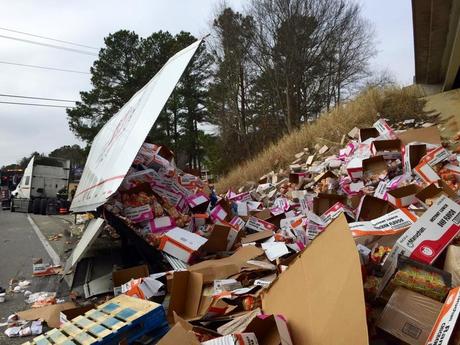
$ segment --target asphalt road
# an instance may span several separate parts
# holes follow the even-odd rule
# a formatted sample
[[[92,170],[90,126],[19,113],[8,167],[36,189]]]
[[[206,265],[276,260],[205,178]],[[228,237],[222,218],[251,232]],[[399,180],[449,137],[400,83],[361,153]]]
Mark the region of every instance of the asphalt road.
[[[7,289],[11,279],[24,280],[29,280],[33,284],[28,288],[31,292],[46,291],[53,291],[64,297],[67,293],[65,284],[60,284],[58,280],[59,276],[43,277],[32,277],[32,264],[33,258],[42,258],[47,262],[52,262],[42,243],[33,229],[27,218],[27,214],[19,213],[12,213],[0,210],[0,286]],[[28,309],[29,305],[25,303],[23,293],[10,293],[7,294],[5,303],[0,303],[0,323],[5,322],[8,315],[18,311]],[[32,337],[18,338],[9,338],[4,335],[5,327],[0,327],[0,344],[20,344],[32,339]]]

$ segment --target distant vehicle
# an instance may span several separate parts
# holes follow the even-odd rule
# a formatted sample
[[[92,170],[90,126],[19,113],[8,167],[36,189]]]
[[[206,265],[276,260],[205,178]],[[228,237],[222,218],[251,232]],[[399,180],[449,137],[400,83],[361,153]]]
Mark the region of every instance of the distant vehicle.
[[[2,210],[6,210],[10,208],[10,201],[11,193],[7,186],[0,186],[0,199]]]
[[[11,212],[27,212],[37,214],[52,214],[63,213],[69,206],[67,191],[68,189],[70,169],[70,160],[58,158],[44,157],[37,157],[35,156],[31,158],[17,187],[12,193],[11,206]]]
[[[23,174],[23,169],[18,168],[16,169],[1,169],[0,172],[0,187],[6,188],[11,191],[15,189],[17,186]]]

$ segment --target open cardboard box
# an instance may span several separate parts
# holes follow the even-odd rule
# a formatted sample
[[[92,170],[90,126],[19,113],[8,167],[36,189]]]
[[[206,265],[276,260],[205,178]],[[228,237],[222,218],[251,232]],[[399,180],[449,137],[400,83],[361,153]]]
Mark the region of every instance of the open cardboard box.
[[[121,286],[126,283],[133,279],[143,278],[149,276],[149,270],[147,265],[140,265],[138,266],[130,267],[130,268],[113,271],[112,276],[113,288],[115,297],[121,293]]]
[[[373,141],[371,147],[371,151],[374,156],[380,155],[384,157],[384,159],[390,160],[397,159],[401,159],[401,141],[398,139],[391,140],[377,140]]]
[[[380,134],[378,130],[374,127],[370,127],[368,128],[363,128],[359,129],[359,141],[362,142],[370,138],[376,138],[380,136]]]
[[[317,215],[321,215],[328,210],[338,202],[343,203],[341,204],[346,204],[347,200],[346,196],[344,195],[324,193],[318,193],[318,196],[313,198],[313,212]]]
[[[249,324],[246,328],[243,333],[255,333],[258,341],[259,345],[293,345],[293,343],[288,329],[288,325],[285,319],[280,315],[261,315],[255,317]]]
[[[408,174],[412,174],[412,170],[418,165],[421,160],[426,154],[427,151],[426,144],[409,144],[402,147],[403,159],[403,167],[404,173]]]
[[[361,198],[360,203],[357,209],[356,219],[360,221],[369,221],[378,218],[395,210],[395,206],[386,201],[372,196],[366,195]]]
[[[432,183],[426,187],[420,190],[415,196],[425,207],[429,207],[426,203],[428,199],[433,199],[437,198],[441,195],[444,194],[453,200],[457,200],[458,196],[443,180],[439,180],[437,183],[439,186],[436,185],[436,183]]]
[[[202,246],[200,250],[205,253],[213,254],[216,253],[231,250],[235,243],[239,242],[242,235],[242,231],[238,231],[235,229],[229,226],[221,224],[214,224],[213,226],[207,242]]]
[[[330,224],[321,235],[295,259],[285,271],[275,280],[262,297],[262,308],[264,313],[283,315],[287,320],[289,329],[293,344],[338,345],[368,345],[368,340],[365,305],[359,256],[345,217],[341,215]]]
[[[388,166],[383,156],[375,156],[363,160],[362,163],[363,175],[363,179],[365,180],[369,180],[373,175],[377,175],[377,176],[387,172],[388,170]]]
[[[405,186],[397,188],[388,192],[388,201],[392,203],[394,206],[399,208],[408,206],[416,201],[416,194],[421,190],[418,186],[414,184],[410,184]]]

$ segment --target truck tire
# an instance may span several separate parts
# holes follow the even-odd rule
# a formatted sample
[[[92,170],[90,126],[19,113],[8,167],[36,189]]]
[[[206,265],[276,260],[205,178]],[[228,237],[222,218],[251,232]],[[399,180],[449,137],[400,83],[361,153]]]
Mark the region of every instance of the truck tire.
[[[46,215],[47,213],[48,200],[46,199],[41,199],[40,204],[40,214],[42,215]]]
[[[40,199],[34,199],[32,205],[32,213],[35,214],[40,214]]]

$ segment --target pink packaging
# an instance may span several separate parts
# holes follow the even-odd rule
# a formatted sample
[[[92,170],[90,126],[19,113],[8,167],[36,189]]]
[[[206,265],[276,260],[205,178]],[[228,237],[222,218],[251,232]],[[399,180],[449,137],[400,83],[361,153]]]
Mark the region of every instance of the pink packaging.
[[[211,210],[210,215],[211,220],[215,223],[218,221],[224,221],[228,214],[227,213],[220,205],[217,205]]]
[[[149,204],[147,204],[142,206],[136,207],[127,207],[124,209],[124,213],[127,218],[136,223],[137,223],[152,219],[154,217],[153,212]]]

